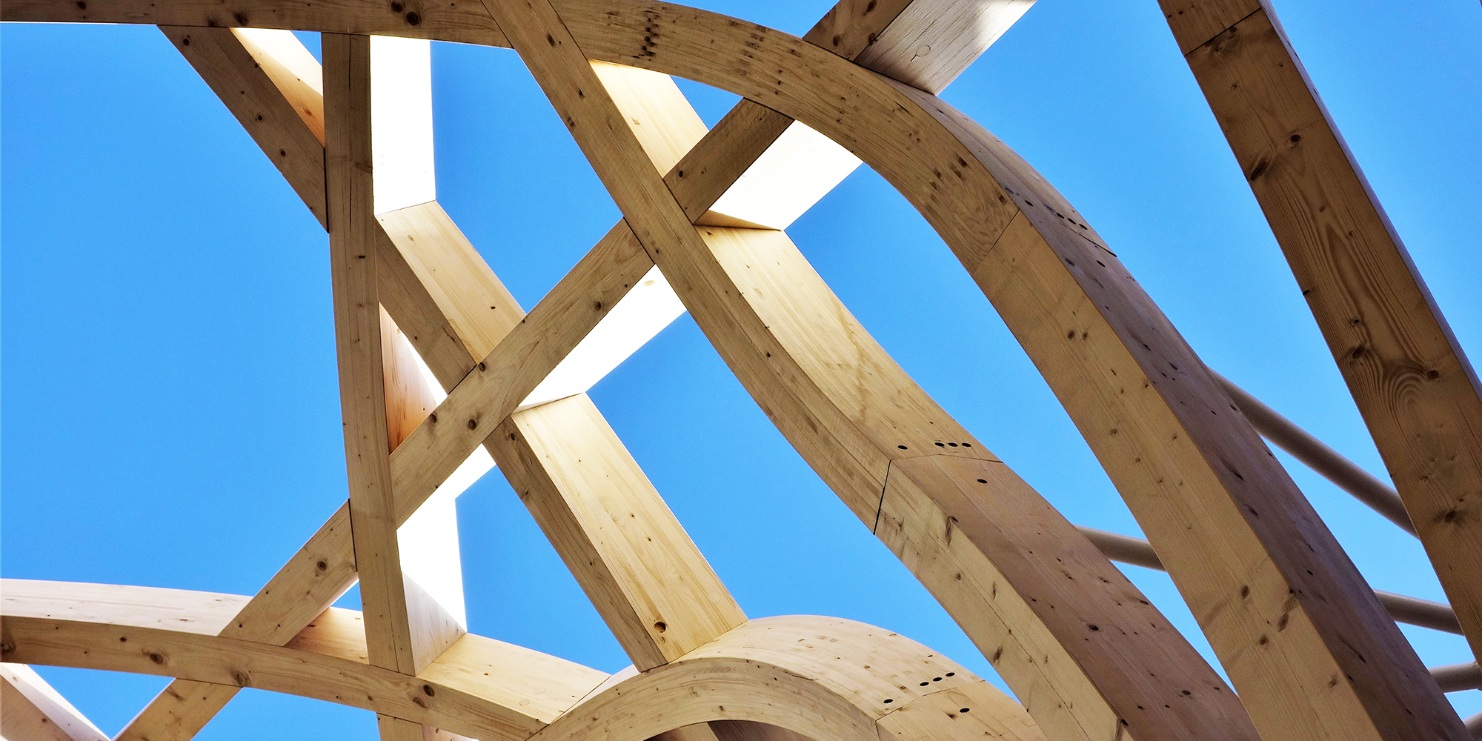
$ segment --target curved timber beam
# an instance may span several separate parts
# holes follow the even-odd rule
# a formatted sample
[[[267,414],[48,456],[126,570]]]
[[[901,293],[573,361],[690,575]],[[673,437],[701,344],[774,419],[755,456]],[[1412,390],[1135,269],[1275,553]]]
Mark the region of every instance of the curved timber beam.
[[[1027,709],[1049,732],[1088,739],[1121,732],[1173,738],[1211,727],[1232,738],[1255,736],[1227,688],[1121,575],[1069,524],[926,397],[851,318],[780,230],[695,228],[628,125],[664,129],[668,116],[686,121],[692,115],[682,99],[627,101],[625,88],[603,84],[550,4],[510,0],[489,5],[616,200],[628,223],[732,369],[813,467],[868,526],[880,523],[881,491],[889,481],[902,505],[882,536],[955,616],[1021,695],[1034,698]],[[941,467],[978,477],[979,494],[937,474]],[[1144,672],[1123,660],[1139,654],[1158,669]],[[928,456],[935,462],[920,470],[908,469],[913,456]],[[1196,703],[1171,703],[1184,693],[1198,694]],[[1078,587],[1074,596],[1066,592],[1067,576]]]
[[[667,665],[634,676],[614,675],[614,682],[581,702],[533,738],[539,741],[561,741],[599,738],[614,741],[641,741],[672,727],[717,720],[744,719],[781,727],[820,741],[879,741],[976,738],[1046,739],[1019,705],[951,661],[902,636],[848,620],[817,617],[790,616],[754,619]]]
[[[1019,705],[955,663],[902,636],[851,621],[814,617],[766,618],[745,623],[675,661],[641,674],[629,670],[613,677],[528,650],[467,634],[415,678],[367,664],[358,613],[335,609],[289,648],[219,637],[206,622],[184,621],[184,628],[165,627],[193,602],[215,616],[208,603],[231,598],[215,594],[109,586],[4,580],[7,596],[0,618],[4,661],[185,677],[199,682],[266,689],[344,704],[490,741],[571,738],[643,739],[706,721],[737,720],[766,722],[811,738],[859,741],[994,738],[1040,741],[1045,738]],[[62,585],[80,598],[62,600],[46,589]]]
[[[344,704],[486,740],[527,738],[601,683],[607,675],[560,659],[478,636],[464,635],[417,677],[370,665],[360,612],[329,610],[286,647],[218,635],[220,618],[232,619],[222,602],[244,603],[245,598],[229,595],[106,585],[70,584],[5,579],[0,618],[0,661],[99,669],[177,677],[201,683],[235,688],[248,686]]]
[[[1461,725],[1432,684],[1421,680],[1424,669],[1370,595],[1355,569],[1244,420],[1231,421],[1232,405],[1182,339],[1075,211],[1007,148],[931,96],[884,81],[792,37],[695,10],[637,3],[566,0],[558,5],[582,51],[596,59],[651,68],[729,89],[803,121],[851,150],[888,178],[922,211],[969,269],[1056,391],[1159,549],[1256,720],[1273,735],[1360,738],[1461,737]],[[257,24],[501,43],[500,33],[466,1],[393,12],[369,3],[337,6],[334,12],[272,0],[234,4],[242,10],[227,19],[218,5],[195,2],[148,8],[125,0],[101,0],[85,9],[33,0],[7,4],[0,16],[7,20],[90,20],[208,25]],[[1302,689],[1331,682],[1336,690],[1319,696]],[[682,176],[669,187],[684,201]]]

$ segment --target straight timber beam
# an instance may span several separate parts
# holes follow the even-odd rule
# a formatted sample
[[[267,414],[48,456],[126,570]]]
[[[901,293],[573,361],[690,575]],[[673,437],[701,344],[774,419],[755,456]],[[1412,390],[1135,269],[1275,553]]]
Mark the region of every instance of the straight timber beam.
[[[159,27],[250,134],[323,226],[326,222],[324,179],[324,130],[322,86],[318,62],[289,32],[257,29],[201,29],[173,26]]]
[[[0,664],[0,737],[17,741],[108,741],[108,737],[82,715],[30,667],[23,664]]]
[[[995,479],[990,490],[1007,500],[997,520],[1032,519],[1036,528],[1000,528],[954,485],[929,487],[952,506],[952,519],[919,489],[904,490],[894,499],[918,508],[898,520],[921,530],[884,537],[998,664],[1002,673],[1030,703],[1028,710],[1051,736],[1098,738],[1127,731],[1149,738],[1172,738],[1215,729],[1228,738],[1255,738],[1241,709],[1217,677],[1095,549],[927,399],[849,317],[780,231],[696,229],[629,128],[636,106],[615,103],[554,9],[544,1],[490,0],[487,4],[618,203],[638,238],[668,276],[699,323],[747,387],[814,467],[866,523],[874,523],[887,470],[911,460],[935,461]],[[1080,672],[1105,670],[1132,653],[1160,667],[1154,677],[1126,666],[1109,672],[1100,683]],[[1087,593],[1057,596],[1069,567]],[[854,362],[847,379],[829,377],[842,358]],[[1180,692],[1197,692],[1198,703],[1173,703]],[[953,525],[962,520],[967,538],[952,538]],[[651,117],[638,125],[664,126],[664,117]],[[672,103],[684,117],[682,99]]]
[[[365,617],[365,632],[371,664],[414,677],[457,637],[456,619],[448,618],[433,598],[404,576],[393,501],[387,400],[396,386],[385,384],[382,319],[377,292],[377,254],[375,210],[373,83],[373,42],[367,37],[325,34],[323,40],[326,124],[325,150],[328,221],[341,394],[346,445],[352,537]],[[387,741],[417,741],[425,730],[402,719],[383,714],[378,716],[381,738]]]
[[[593,403],[582,394],[515,413],[499,426],[487,441],[507,478],[639,671],[646,671],[678,659],[745,622],[744,614]],[[747,723],[735,729],[738,738],[754,741],[797,739],[788,732]],[[663,741],[714,741],[717,731],[698,725],[667,732]]]
[[[1482,656],[1482,410],[1482,391],[1475,373],[1313,87],[1269,5],[1261,0],[1160,0],[1173,33],[1272,228],[1455,610],[1475,655]]]
[[[489,438],[506,476],[640,672],[672,661],[746,621],[744,614],[591,401],[583,394],[513,414]]]

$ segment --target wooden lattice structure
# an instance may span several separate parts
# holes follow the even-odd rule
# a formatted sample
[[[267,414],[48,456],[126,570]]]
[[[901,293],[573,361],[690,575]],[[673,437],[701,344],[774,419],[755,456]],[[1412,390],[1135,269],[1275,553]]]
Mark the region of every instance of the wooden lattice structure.
[[[1482,400],[1478,382],[1262,0],[1160,0],[1170,25],[1273,228],[1396,486],[1369,476],[1206,367],[1080,214],[1009,148],[935,96],[1025,12],[1031,0],[843,0],[802,39],[696,9],[631,0],[8,0],[3,21],[157,24],[235,115],[329,232],[350,501],[253,598],[135,587],[6,580],[2,597],[6,738],[102,737],[23,664],[74,666],[176,677],[119,738],[190,738],[245,685],[375,710],[383,738],[702,739],[1462,739],[1469,734],[1442,692],[1482,685],[1475,660],[1427,670],[1394,621],[1465,634],[1474,655],[1482,648]],[[686,309],[795,450],[936,597],[1012,688],[1018,701],[908,638],[848,621],[806,617],[748,620],[584,392]],[[1039,368],[1137,517],[1151,543],[1074,526],[923,393],[849,314],[783,231],[863,160],[884,176],[938,231]],[[524,59],[625,217],[527,315],[435,201],[428,40],[511,47]],[[453,526],[452,497],[497,462],[634,662],[614,676],[469,633],[443,585],[459,566],[438,535]],[[1260,437],[1264,434],[1421,540],[1451,601],[1449,606],[1371,590]],[[1167,568],[1232,680],[1229,687],[1110,561]],[[709,131],[667,75],[689,78],[744,97]],[[322,33],[323,68],[288,30]],[[329,607],[358,579],[364,612]]]

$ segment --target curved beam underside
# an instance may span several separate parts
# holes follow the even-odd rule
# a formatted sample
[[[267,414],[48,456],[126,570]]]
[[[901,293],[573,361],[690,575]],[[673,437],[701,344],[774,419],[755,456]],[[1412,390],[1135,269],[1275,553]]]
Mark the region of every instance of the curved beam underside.
[[[5,602],[0,615],[4,661],[181,677],[195,681],[293,694],[360,708],[488,741],[597,738],[643,740],[677,728],[710,721],[756,721],[782,727],[812,738],[866,741],[977,737],[1041,741],[1044,737],[1017,703],[947,658],[900,635],[843,619],[797,616],[751,620],[670,663],[641,674],[632,669],[610,676],[550,656],[471,634],[464,637],[415,678],[368,664],[360,613],[333,609],[286,647],[217,636],[232,607],[246,602],[244,597],[163,589],[5,580]]]
[[[933,97],[879,79],[792,37],[698,11],[641,3],[556,2],[582,49],[596,59],[664,71],[730,90],[795,117],[853,151],[891,181],[934,225],[999,310],[1062,400],[1170,566],[1176,580],[1262,728],[1302,717],[1307,735],[1423,737],[1456,736],[1460,727],[1420,665],[1326,529],[1277,465],[1197,358],[1080,216],[1006,147]],[[6,4],[0,19],[227,26],[244,25],[407,36],[506,45],[479,3],[455,2],[394,12],[372,3],[340,2],[333,8],[281,2],[236,2],[232,14],[215,2],[188,2],[142,8],[124,0],[100,0],[80,9],[68,4],[25,0]],[[784,61],[814,73],[812,84],[782,84]],[[1319,700],[1300,688],[1326,684],[1330,675],[1342,688]],[[821,96],[829,75],[837,75],[847,95]],[[745,56],[753,69],[727,64]]]

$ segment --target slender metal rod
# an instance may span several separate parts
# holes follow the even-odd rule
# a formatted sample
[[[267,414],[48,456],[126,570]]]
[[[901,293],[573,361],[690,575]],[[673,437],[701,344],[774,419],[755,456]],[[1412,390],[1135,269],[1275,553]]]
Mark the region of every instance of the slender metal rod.
[[[1453,609],[1446,604],[1379,590],[1375,590],[1375,595],[1393,619],[1399,622],[1449,633],[1461,635],[1462,631]],[[1111,560],[1161,571],[1167,570],[1148,541],[1124,535],[1086,527],[1077,527],[1105,555]]]
[[[1211,371],[1255,428],[1267,439],[1411,535],[1415,535],[1416,531],[1395,489],[1348,459],[1228,379],[1215,372]]]
[[[1475,689],[1482,689],[1482,669],[1476,661],[1464,663],[1432,667],[1428,670],[1443,692],[1451,693]]]

